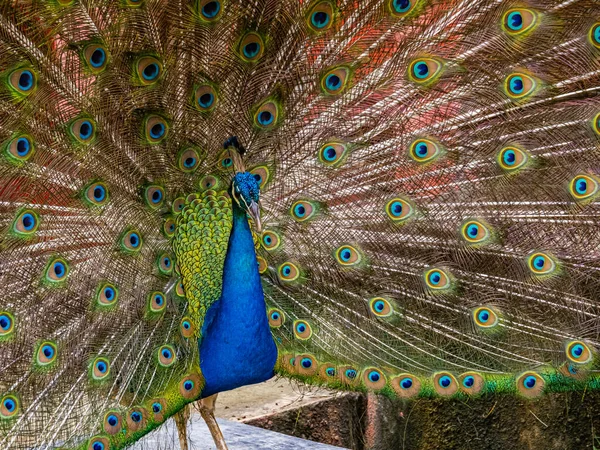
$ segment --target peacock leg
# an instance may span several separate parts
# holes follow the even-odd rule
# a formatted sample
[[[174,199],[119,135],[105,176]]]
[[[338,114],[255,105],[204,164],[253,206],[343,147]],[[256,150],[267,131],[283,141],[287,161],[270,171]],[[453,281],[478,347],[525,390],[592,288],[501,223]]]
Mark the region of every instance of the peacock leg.
[[[188,422],[190,417],[190,405],[186,405],[186,406],[173,416],[175,423],[177,427],[181,450],[188,450],[187,427]]]
[[[228,450],[225,440],[216,420],[214,414],[215,405],[218,393],[205,398],[200,401],[200,412],[208,427],[218,450]]]

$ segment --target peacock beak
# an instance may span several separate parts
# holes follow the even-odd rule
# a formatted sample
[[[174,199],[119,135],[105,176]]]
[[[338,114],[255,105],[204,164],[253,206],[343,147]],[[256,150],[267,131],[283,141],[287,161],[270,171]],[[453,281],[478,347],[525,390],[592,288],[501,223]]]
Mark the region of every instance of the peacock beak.
[[[260,209],[259,204],[253,201],[252,201],[248,208],[250,216],[251,216],[254,222],[256,229],[257,232],[260,233],[262,232],[262,228],[260,218]]]

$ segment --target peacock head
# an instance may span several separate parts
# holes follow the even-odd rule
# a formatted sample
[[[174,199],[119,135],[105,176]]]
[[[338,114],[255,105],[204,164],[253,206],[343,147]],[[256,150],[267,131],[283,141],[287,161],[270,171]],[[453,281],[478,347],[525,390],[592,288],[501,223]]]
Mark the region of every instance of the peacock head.
[[[254,175],[248,172],[237,172],[232,180],[230,191],[230,195],[239,207],[250,215],[254,222],[257,232],[260,234],[261,230],[259,199],[260,193],[259,184]]]

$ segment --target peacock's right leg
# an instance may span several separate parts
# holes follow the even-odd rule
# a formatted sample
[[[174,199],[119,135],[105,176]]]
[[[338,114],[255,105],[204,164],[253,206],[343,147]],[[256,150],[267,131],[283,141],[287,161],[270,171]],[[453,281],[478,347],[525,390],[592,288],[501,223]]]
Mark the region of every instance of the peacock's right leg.
[[[190,416],[190,412],[191,406],[188,404],[182,409],[173,416],[177,428],[180,444],[181,450],[188,450],[187,427]]]
[[[200,412],[210,431],[216,446],[217,450],[228,450],[225,440],[214,415],[215,405],[218,393],[205,398],[199,401],[200,407]]]

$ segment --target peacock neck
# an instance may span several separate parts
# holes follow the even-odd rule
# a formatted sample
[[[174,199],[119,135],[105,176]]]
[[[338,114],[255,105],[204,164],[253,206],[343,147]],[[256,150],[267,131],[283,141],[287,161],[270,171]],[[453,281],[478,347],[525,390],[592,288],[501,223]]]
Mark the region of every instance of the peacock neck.
[[[200,343],[200,365],[206,384],[202,393],[203,397],[245,385],[257,383],[269,379],[272,375],[277,356],[277,350],[270,331],[252,235],[245,212],[234,202],[232,227],[223,269],[222,293],[220,299],[212,305],[207,313],[202,332],[202,339]]]

